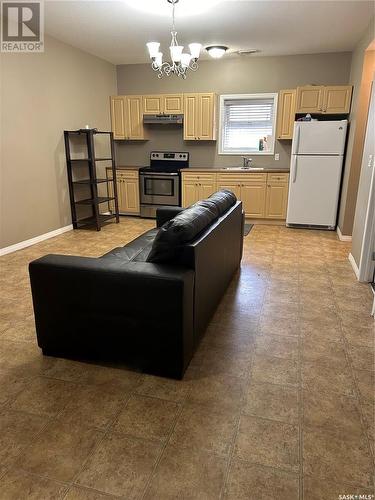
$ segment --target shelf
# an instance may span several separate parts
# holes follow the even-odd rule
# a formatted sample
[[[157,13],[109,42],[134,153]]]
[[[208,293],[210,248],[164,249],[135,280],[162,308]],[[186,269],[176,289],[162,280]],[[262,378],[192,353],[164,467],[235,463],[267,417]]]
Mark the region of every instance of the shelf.
[[[77,220],[76,219],[76,223],[83,226],[96,225],[96,220],[95,216],[91,216],[83,219]],[[98,218],[100,225],[110,220],[111,219],[116,217],[116,214],[110,214],[106,215],[99,215]]]
[[[114,197],[99,197],[95,199],[91,198],[89,199],[84,199],[77,201],[75,201],[75,204],[84,205],[90,205],[99,204],[111,201],[115,199]]]
[[[79,159],[73,159],[67,160],[73,163],[82,162],[87,162],[92,161],[88,158],[83,158]],[[93,161],[112,161],[112,158],[97,158]]]
[[[110,135],[111,133],[112,132],[100,131],[99,131],[95,129],[77,129],[79,130],[67,131],[66,130],[67,134],[78,134],[78,135],[82,134],[91,133],[91,132],[96,135],[99,134],[106,134]]]
[[[90,179],[86,179],[75,181],[73,181],[73,184],[89,185],[91,184],[102,183],[110,181],[111,181],[112,183],[113,179],[108,178],[97,178],[96,181],[94,181]]]

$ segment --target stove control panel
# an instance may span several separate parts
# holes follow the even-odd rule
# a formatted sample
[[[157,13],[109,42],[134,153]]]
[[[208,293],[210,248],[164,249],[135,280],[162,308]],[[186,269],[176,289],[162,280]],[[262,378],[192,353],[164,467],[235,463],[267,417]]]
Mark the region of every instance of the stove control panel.
[[[189,160],[189,153],[187,152],[176,152],[156,151],[152,151],[150,154],[150,161],[171,161],[188,162]]]

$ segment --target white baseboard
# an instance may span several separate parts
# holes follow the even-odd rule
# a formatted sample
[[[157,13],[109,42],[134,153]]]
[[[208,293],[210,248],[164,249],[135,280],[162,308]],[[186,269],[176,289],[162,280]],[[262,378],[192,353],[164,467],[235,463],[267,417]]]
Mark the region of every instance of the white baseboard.
[[[340,241],[352,241],[352,236],[347,236],[342,234],[340,229],[338,225],[337,228],[337,233]]]
[[[0,249],[0,256],[8,254],[17,251],[48,239],[59,235],[69,231],[73,229],[73,225],[70,225],[63,227],[41,235],[21,242],[15,244],[10,246],[6,247]]]
[[[356,263],[354,258],[350,252],[348,258],[352,266],[354,272],[357,278],[358,280],[359,278],[359,269]]]

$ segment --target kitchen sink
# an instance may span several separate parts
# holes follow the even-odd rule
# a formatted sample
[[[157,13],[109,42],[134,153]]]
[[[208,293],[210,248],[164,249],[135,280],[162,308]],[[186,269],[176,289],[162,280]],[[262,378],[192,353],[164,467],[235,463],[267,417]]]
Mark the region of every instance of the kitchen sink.
[[[263,167],[223,167],[223,170],[236,171],[262,171],[266,169]]]

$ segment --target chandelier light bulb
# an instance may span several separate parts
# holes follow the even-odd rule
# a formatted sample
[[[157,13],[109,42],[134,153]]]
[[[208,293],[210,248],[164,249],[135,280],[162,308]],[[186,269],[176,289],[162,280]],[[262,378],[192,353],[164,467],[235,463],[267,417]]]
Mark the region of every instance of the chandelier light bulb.
[[[171,46],[170,49],[170,53],[172,61],[178,63],[181,61],[181,55],[184,47],[182,46],[178,46],[178,45],[176,46]]]
[[[192,59],[197,59],[199,58],[202,45],[203,44],[197,43],[190,43],[189,46],[190,51]]]
[[[188,53],[182,53],[181,56],[181,64],[183,68],[188,68],[191,60],[191,55]]]
[[[155,57],[154,63],[159,69],[162,66],[163,62],[162,63],[163,54],[162,52],[158,52]]]
[[[146,45],[148,49],[150,57],[152,58],[156,57],[159,52],[160,43],[158,42],[150,42],[146,44]]]

